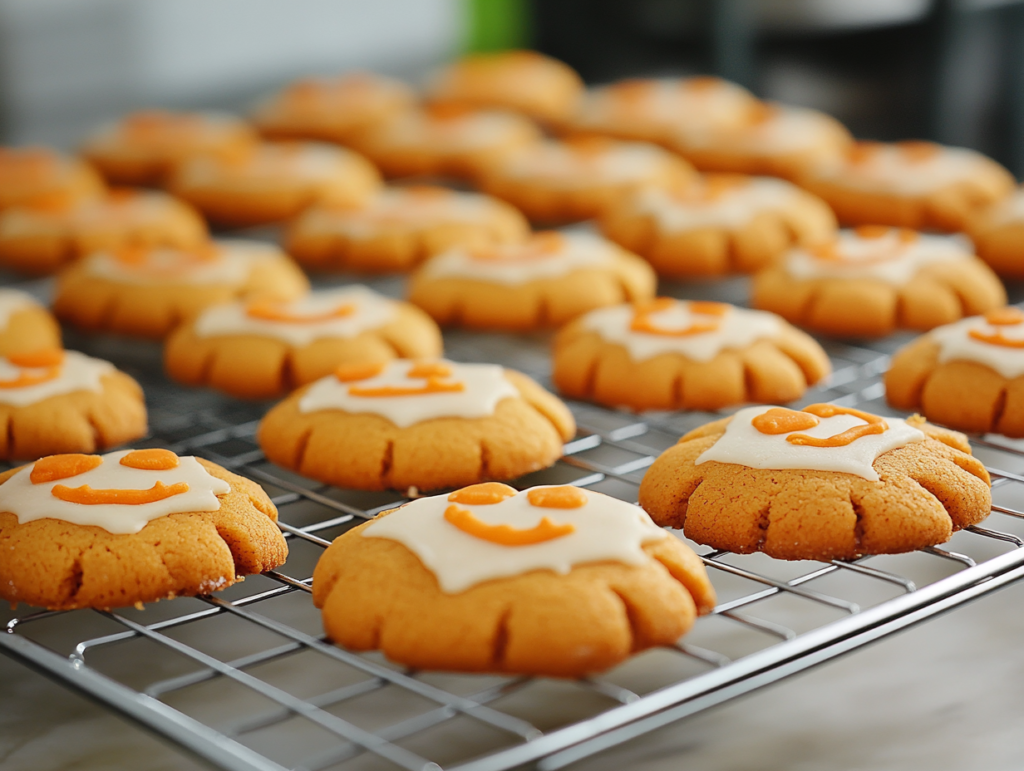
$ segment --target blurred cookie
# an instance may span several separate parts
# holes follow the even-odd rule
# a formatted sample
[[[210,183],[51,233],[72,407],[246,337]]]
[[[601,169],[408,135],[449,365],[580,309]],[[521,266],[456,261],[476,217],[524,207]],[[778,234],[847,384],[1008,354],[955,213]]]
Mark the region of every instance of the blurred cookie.
[[[45,349],[61,349],[61,331],[58,322],[37,300],[27,293],[14,289],[0,288],[0,356],[24,353]]]
[[[0,147],[0,211],[13,206],[44,205],[57,205],[76,202],[101,195],[105,189],[104,181],[93,168],[80,160],[43,147]]]
[[[1024,190],[1018,188],[1011,196],[979,211],[966,222],[966,231],[974,243],[977,255],[1001,276],[1017,280],[1024,279]]]

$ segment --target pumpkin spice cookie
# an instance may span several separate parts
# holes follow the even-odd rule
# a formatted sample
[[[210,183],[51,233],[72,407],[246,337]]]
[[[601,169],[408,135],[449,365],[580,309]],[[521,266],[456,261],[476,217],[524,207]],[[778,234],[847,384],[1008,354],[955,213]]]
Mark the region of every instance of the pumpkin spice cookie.
[[[689,630],[697,616],[711,611],[716,599],[702,562],[685,544],[655,526],[639,507],[596,492],[574,487],[535,487],[521,492],[493,483],[467,487],[451,494],[418,499],[343,534],[323,553],[313,575],[313,600],[322,609],[325,631],[334,642],[355,650],[380,650],[392,661],[418,669],[577,677],[608,669],[645,648],[671,646]]]
[[[301,389],[273,408],[259,425],[258,440],[268,459],[290,470],[328,484],[361,490],[406,489],[432,490],[491,480],[507,480],[553,465],[562,454],[562,445],[575,435],[575,422],[565,405],[525,375],[491,364],[457,364],[452,362],[395,360],[385,364],[342,366],[336,372]]]
[[[7,288],[0,288],[0,356],[32,352],[43,349],[61,348],[61,331],[58,322],[38,301],[26,292]]]
[[[345,144],[360,131],[379,123],[412,106],[416,97],[410,87],[398,80],[367,72],[355,72],[336,77],[312,78],[297,81],[258,105],[252,116],[253,123],[265,137],[272,139],[309,139]]]
[[[29,352],[12,353],[0,358],[0,428],[0,459],[30,459],[61,452],[91,452],[110,448],[145,436],[147,432],[147,414],[142,390],[136,381],[105,361],[57,348],[45,348]]]
[[[546,223],[564,223],[593,218],[637,191],[651,188],[675,189],[694,181],[695,175],[689,164],[654,144],[622,142],[601,137],[585,137],[568,140],[537,142],[508,153],[485,167],[478,180],[481,189],[514,205],[534,221]]]
[[[837,227],[834,215],[823,201],[782,180],[713,173],[675,191],[660,189],[645,189],[606,211],[599,223],[604,234],[625,248],[647,259],[659,275],[676,278],[757,271],[773,263],[790,247],[825,240],[834,235]]]
[[[739,308],[724,303],[660,299],[594,310],[561,329],[554,340],[553,382],[565,396],[633,410],[714,410],[745,402],[785,402],[800,398],[807,388],[831,373],[831,365],[823,349],[810,337],[773,314]]]
[[[197,155],[232,156],[244,150],[257,140],[256,132],[242,120],[223,113],[174,113],[162,111],[144,111],[128,115],[118,121],[103,126],[86,139],[80,151],[111,183],[127,185],[161,185],[178,162]]]
[[[86,330],[110,332],[143,337],[162,338],[182,321],[209,306],[237,299],[293,300],[309,290],[308,280],[290,259],[276,247],[256,241],[219,240],[186,250],[166,247],[130,248],[95,253],[71,265],[58,276],[53,308],[59,319]]]
[[[885,379],[887,401],[898,409],[921,411],[927,419],[960,430],[976,433],[993,432],[1016,438],[1024,437],[1024,312],[1015,307],[1006,307],[935,329],[904,347],[894,355]]]
[[[290,226],[286,238],[287,251],[301,264],[315,270],[353,270],[374,273],[410,270],[431,255],[457,246],[476,248],[491,244],[526,240],[530,227],[521,213],[510,205],[488,196],[432,186],[389,187],[359,207],[316,206],[306,211]]]
[[[18,206],[72,203],[102,195],[105,190],[105,184],[99,175],[92,167],[78,159],[66,156],[54,150],[41,147],[0,147],[0,211],[13,206]]]
[[[162,245],[185,248],[202,244],[208,237],[206,225],[198,213],[187,204],[163,193],[119,189],[105,196],[70,204],[12,207],[0,212],[0,266],[28,273],[51,273],[91,252],[128,246],[149,246]]]
[[[653,270],[640,258],[599,237],[584,233],[563,233],[548,231],[535,234],[526,242],[473,249],[454,249],[431,258],[411,276],[408,298],[441,324],[471,328],[521,331],[561,325],[590,310],[623,302],[649,299],[654,296],[656,280]]]
[[[976,212],[1010,195],[1015,182],[1008,171],[994,161],[972,150],[942,146],[927,142],[913,141],[888,144],[873,142],[857,142],[842,156],[808,170],[799,180],[799,184],[823,199],[832,207],[843,225],[879,224],[918,229],[932,229],[951,232],[963,230]]]
[[[75,454],[49,456],[25,467],[0,473],[0,548],[6,557],[0,563],[0,598],[55,610],[122,607],[182,596],[205,594],[232,586],[240,576],[269,570],[285,562],[288,548],[277,526],[277,510],[261,487],[207,461],[158,449],[119,451],[100,456]]]
[[[638,499],[657,524],[682,529],[688,538],[715,548],[741,553],[760,551],[777,558],[791,560],[851,559],[867,554],[902,553],[946,542],[954,531],[978,523],[989,515],[991,504],[990,478],[982,463],[970,455],[970,447],[964,435],[936,427],[917,417],[904,421],[827,404],[815,404],[798,411],[777,407],[750,407],[688,433],[654,462],[642,481]]]
[[[165,369],[170,377],[189,386],[210,386],[240,398],[271,398],[331,374],[338,366],[382,363],[395,358],[434,358],[442,354],[442,337],[435,323],[419,309],[406,303],[391,300],[359,285],[339,289],[315,291],[290,302],[251,300],[212,306],[175,330],[167,340],[164,352]]]
[[[862,226],[854,230],[840,232],[834,240],[791,250],[778,263],[753,277],[752,306],[777,313],[790,322],[827,335],[868,338],[889,335],[897,329],[925,330],[1002,306],[1006,301],[1005,289],[988,266],[967,251],[960,239],[880,226]]]
[[[1024,190],[1018,188],[1011,196],[982,210],[970,218],[966,224],[966,231],[974,243],[977,255],[1001,276],[1017,280],[1024,279]]]

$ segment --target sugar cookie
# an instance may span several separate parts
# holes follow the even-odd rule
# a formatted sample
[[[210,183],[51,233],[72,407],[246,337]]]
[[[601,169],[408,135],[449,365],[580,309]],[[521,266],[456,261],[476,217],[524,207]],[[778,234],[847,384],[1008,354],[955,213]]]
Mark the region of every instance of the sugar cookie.
[[[69,157],[49,148],[39,147],[0,147],[0,211],[13,206],[44,205],[58,205],[64,203],[72,203],[101,195],[105,189],[104,181],[92,167],[78,159]]]
[[[61,331],[57,321],[35,298],[23,291],[0,287],[0,356],[31,352],[43,349],[61,348]]]
[[[1011,196],[979,211],[967,220],[966,231],[974,243],[977,255],[1001,276],[1018,280],[1024,278],[1024,190],[1018,188]]]

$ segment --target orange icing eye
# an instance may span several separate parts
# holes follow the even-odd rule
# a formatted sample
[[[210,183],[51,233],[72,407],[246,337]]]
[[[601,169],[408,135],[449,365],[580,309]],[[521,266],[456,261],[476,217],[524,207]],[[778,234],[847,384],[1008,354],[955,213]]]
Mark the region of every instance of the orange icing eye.
[[[64,351],[60,349],[40,349],[32,352],[12,353],[7,357],[8,361],[16,366],[24,368],[34,368],[59,367],[64,361]]]
[[[379,375],[384,369],[386,364],[382,362],[369,362],[371,363],[344,364],[337,367],[334,374],[337,379],[341,382],[353,382],[368,379]]]
[[[41,484],[80,475],[101,465],[103,461],[101,457],[96,455],[74,454],[61,454],[42,458],[35,463],[30,474],[30,481],[34,484]]]
[[[496,504],[515,495],[517,490],[506,484],[490,482],[472,485],[453,492],[448,497],[449,502],[467,505],[489,505]]]
[[[62,485],[52,487],[51,494],[62,501],[85,505],[102,505],[106,504],[123,505],[141,505],[159,501],[188,492],[190,486],[184,481],[168,486],[159,481],[152,487],[145,490],[121,489],[93,489],[88,485],[72,488]]]
[[[121,458],[120,465],[141,470],[170,470],[178,467],[180,462],[179,456],[169,450],[156,448],[152,449],[135,450]]]
[[[452,505],[445,510],[444,519],[463,532],[479,539],[506,546],[521,546],[538,544],[568,535],[575,531],[575,526],[568,523],[558,525],[545,516],[535,527],[522,530],[516,529],[508,525],[490,525],[480,520],[471,511]]]
[[[991,310],[984,317],[986,322],[991,325],[996,326],[1013,326],[1024,322],[1024,311],[1012,306]]]
[[[539,488],[531,489],[527,494],[528,501],[532,506],[544,508],[569,509],[584,507],[588,501],[586,493],[577,487],[569,486],[557,486],[559,487]]]
[[[407,378],[447,377],[451,375],[451,369],[448,365],[437,362],[417,362],[407,373]]]
[[[793,434],[787,437],[788,442],[796,445],[829,448],[847,446],[856,440],[865,436],[884,433],[888,428],[887,422],[879,416],[849,408],[845,408],[830,404],[816,404],[807,406],[803,411],[821,418],[833,417],[842,414],[852,415],[867,422],[863,425],[855,426],[841,433],[828,437],[818,438],[800,434]]]
[[[783,434],[801,430],[806,430],[820,424],[819,419],[809,413],[782,408],[772,408],[752,420],[752,426],[762,434],[773,435]]]
[[[652,314],[671,308],[675,302],[672,298],[657,298],[645,303],[639,303],[634,306],[634,316],[630,324],[630,331],[662,336],[681,337],[717,331],[721,324],[721,318],[729,312],[729,306],[723,303],[695,301],[689,303],[689,310],[695,314],[716,317],[716,321],[706,322],[694,322],[690,326],[679,329],[666,329],[659,326],[650,318]]]
[[[261,320],[290,323],[318,323],[351,316],[355,313],[356,307],[352,304],[342,304],[333,309],[324,312],[305,314],[290,312],[285,305],[277,302],[256,300],[249,303],[246,308],[246,313],[249,317]]]

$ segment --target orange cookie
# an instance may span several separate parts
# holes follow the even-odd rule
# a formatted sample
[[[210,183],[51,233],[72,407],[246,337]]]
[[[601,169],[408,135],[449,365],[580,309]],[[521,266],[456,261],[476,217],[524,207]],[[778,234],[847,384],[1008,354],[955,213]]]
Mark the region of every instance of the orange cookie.
[[[360,131],[379,123],[412,106],[416,98],[411,88],[400,81],[372,73],[356,72],[334,77],[303,79],[292,84],[258,105],[252,116],[253,122],[263,135],[272,139],[311,139],[345,144]]]
[[[428,86],[427,97],[432,103],[447,103],[479,108],[505,109],[521,113],[540,121],[550,123],[566,120],[575,110],[584,92],[583,81],[577,73],[565,63],[528,49],[495,53],[486,53],[467,56],[437,72]]]
[[[800,185],[827,201],[843,224],[880,224],[919,229],[961,231],[978,211],[1011,194],[1015,182],[1008,171],[994,161],[972,150],[948,147],[926,142],[913,141],[888,144],[873,142],[857,142],[842,156],[808,170],[799,180]]]
[[[87,138],[81,149],[82,154],[112,183],[130,185],[160,185],[178,162],[197,155],[231,156],[245,149],[258,139],[253,129],[242,120],[223,113],[173,113],[161,111],[146,111],[131,114],[118,121],[103,126]]]
[[[649,188],[674,189],[694,181],[695,175],[689,164],[654,144],[620,142],[600,137],[583,137],[562,142],[548,141],[530,144],[507,154],[485,168],[479,179],[481,189],[516,206],[532,220],[547,223],[577,221],[596,217],[632,194]]]
[[[790,247],[822,241],[834,235],[837,227],[834,214],[823,201],[782,180],[734,175],[708,175],[676,191],[652,188],[641,191],[606,211],[600,222],[604,234],[625,248],[647,259],[661,276],[677,278],[757,271],[773,263]]]
[[[519,493],[504,484],[485,484],[465,488],[449,495],[418,499],[343,534],[325,551],[314,572],[313,596],[330,639],[353,650],[380,650],[392,661],[418,669],[577,677],[608,669],[645,648],[671,646],[692,626],[696,616],[710,611],[716,599],[702,562],[685,544],[655,526],[643,511],[631,504],[588,490],[572,487],[536,487]]]
[[[397,357],[408,358],[438,357],[442,351],[442,337],[435,323],[419,309],[406,303],[390,300],[362,286],[350,286],[339,289],[316,291],[291,302],[241,301],[210,307],[174,331],[166,342],[164,359],[167,372],[175,380],[192,386],[208,385],[240,398],[272,398],[330,374],[339,366],[382,363]]]
[[[269,570],[285,562],[288,548],[276,524],[277,510],[261,487],[205,460],[160,449],[148,449],[96,455],[54,455],[0,475],[0,549],[5,556],[0,562],[0,599],[58,610],[120,607],[182,596],[205,594],[231,586],[239,576]]]
[[[886,393],[889,404],[900,409],[921,411],[927,419],[960,430],[977,433],[993,432],[1016,438],[1024,437],[1024,312],[1014,306],[991,311],[983,317],[973,317],[934,329],[897,352],[885,377]]]
[[[725,303],[662,299],[599,309],[580,317],[559,331],[554,341],[553,382],[565,396],[633,410],[714,410],[746,402],[786,402],[800,398],[807,388],[831,373],[830,361],[821,347],[810,337],[773,314],[739,308]]]
[[[1018,188],[1010,197],[983,209],[970,217],[966,224],[966,231],[974,242],[977,254],[1001,276],[1018,280],[1024,278],[1024,191]]]
[[[553,465],[562,454],[562,445],[575,435],[575,422],[565,405],[525,375],[491,364],[457,364],[452,362],[395,360],[385,364],[342,366],[334,373],[300,389],[272,409],[261,422],[257,438],[269,460],[303,475],[335,486],[367,490],[400,489],[431,490],[491,480],[507,480]]]
[[[431,258],[414,273],[409,284],[409,299],[443,325],[457,325],[474,328],[522,331],[561,325],[590,310],[623,302],[650,299],[654,295],[656,279],[652,269],[640,258],[599,237],[584,233],[561,233],[549,231],[536,234],[527,242],[476,249],[454,249]]]
[[[1006,303],[1005,289],[989,268],[967,250],[960,239],[880,226],[863,226],[851,231],[842,231],[834,240],[789,251],[778,264],[756,275],[752,287],[752,306],[777,313],[791,322],[828,335],[865,338],[886,336],[898,329],[926,330],[967,316],[982,313]]]
[[[37,300],[27,293],[14,289],[0,288],[0,356],[32,352],[37,350],[61,348],[61,330],[56,320]]]
[[[198,245],[208,240],[205,222],[192,207],[166,194],[119,189],[104,197],[56,205],[12,207],[0,212],[0,266],[30,273],[51,273],[93,251],[131,246],[154,246],[161,245],[186,248]]]
[[[103,181],[93,168],[79,160],[42,147],[0,147],[0,211],[9,207],[39,204],[56,204],[76,202],[101,195],[105,189]]]
[[[433,186],[389,187],[359,207],[318,206],[307,210],[289,228],[286,238],[288,252],[302,265],[317,270],[355,270],[374,273],[410,270],[431,255],[458,246],[477,248],[492,244],[525,240],[530,227],[520,212],[502,201],[479,194],[460,192]]]
[[[309,291],[308,281],[295,264],[276,247],[256,241],[220,240],[187,251],[167,247],[135,248],[97,252],[69,266],[58,277],[53,307],[58,318],[83,329],[154,338],[164,337],[181,322],[209,306],[240,298],[289,301]]]
[[[777,407],[751,407],[688,433],[655,461],[644,477],[639,492],[640,503],[659,525],[681,528],[689,538],[717,549],[743,553],[761,551],[775,558],[791,560],[853,559],[866,554],[902,553],[946,542],[954,531],[985,520],[991,509],[990,477],[981,462],[972,457],[965,436],[933,426],[918,417],[903,421],[827,404],[815,404],[798,411]]]

